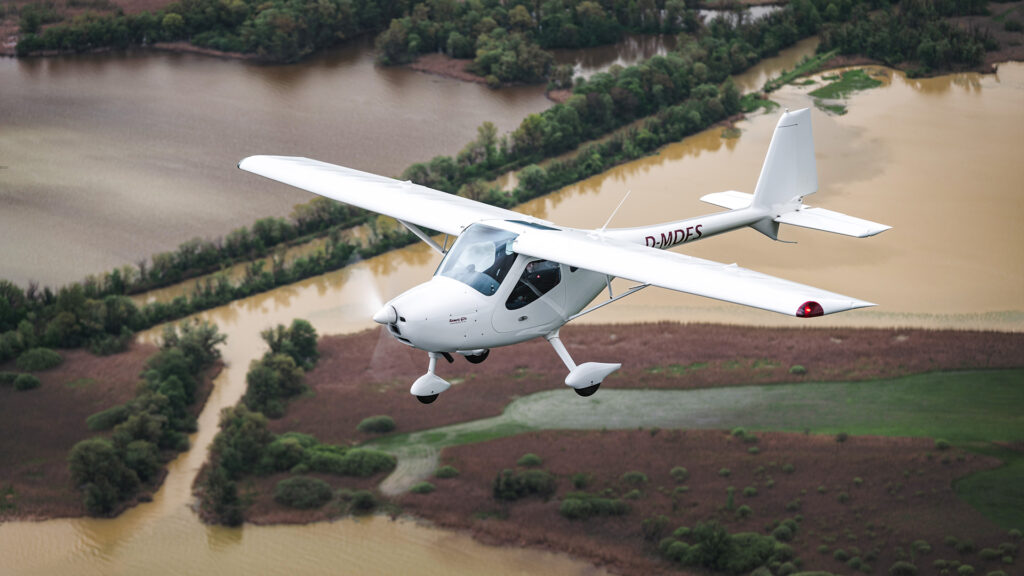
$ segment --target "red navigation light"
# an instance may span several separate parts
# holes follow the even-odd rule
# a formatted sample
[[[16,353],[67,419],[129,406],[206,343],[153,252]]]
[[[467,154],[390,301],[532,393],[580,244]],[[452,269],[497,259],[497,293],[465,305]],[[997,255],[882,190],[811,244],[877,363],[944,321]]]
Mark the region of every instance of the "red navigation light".
[[[822,307],[819,303],[812,301],[807,301],[798,308],[796,315],[798,317],[806,318],[823,316],[824,312]]]

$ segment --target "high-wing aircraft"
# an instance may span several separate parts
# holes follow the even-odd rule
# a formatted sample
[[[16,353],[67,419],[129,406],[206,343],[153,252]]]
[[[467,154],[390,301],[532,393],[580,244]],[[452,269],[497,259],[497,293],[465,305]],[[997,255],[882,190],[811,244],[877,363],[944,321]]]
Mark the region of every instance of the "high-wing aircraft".
[[[411,183],[301,157],[251,156],[238,163],[241,169],[395,219],[444,256],[433,278],[395,297],[373,316],[396,340],[429,353],[429,371],[415,381],[410,390],[422,403],[431,403],[451,385],[436,374],[437,359],[463,355],[471,364],[485,361],[491,348],[516,344],[539,336],[547,339],[570,372],[564,382],[582,396],[590,396],[620,364],[589,362],[577,365],[559,338],[559,329],[570,321],[651,285],[805,318],[871,306],[868,302],[728,265],[664,250],[748,226],[777,241],[780,223],[858,237],[874,236],[890,227],[836,212],[804,205],[802,198],[818,190],[810,110],[806,109],[784,113],[778,122],[753,194],[731,191],[708,194],[702,200],[729,210],[684,220],[634,228],[579,230]],[[638,283],[615,296],[611,280],[617,276]],[[447,234],[442,246],[424,232],[424,228]],[[609,297],[587,308],[605,289]],[[448,247],[448,236],[457,237]]]

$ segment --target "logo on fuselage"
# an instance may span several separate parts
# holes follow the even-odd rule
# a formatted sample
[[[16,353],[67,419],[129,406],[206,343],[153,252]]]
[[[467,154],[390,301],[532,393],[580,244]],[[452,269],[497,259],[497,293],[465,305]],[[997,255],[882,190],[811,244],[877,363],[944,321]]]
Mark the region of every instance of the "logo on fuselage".
[[[661,248],[665,248],[692,240],[699,239],[702,235],[702,223],[694,226],[689,226],[684,229],[681,228],[666,232],[660,233],[660,237],[650,236],[645,236],[645,243],[647,247]]]
[[[463,316],[462,317],[452,318],[449,319],[449,323],[450,325],[455,324],[459,324],[463,323],[467,321],[467,317]]]

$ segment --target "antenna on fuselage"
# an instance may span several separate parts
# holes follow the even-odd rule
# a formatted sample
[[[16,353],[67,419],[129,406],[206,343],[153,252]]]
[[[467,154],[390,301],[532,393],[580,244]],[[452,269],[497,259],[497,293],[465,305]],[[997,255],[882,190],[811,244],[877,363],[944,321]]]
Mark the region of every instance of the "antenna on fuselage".
[[[631,193],[631,189],[628,189],[625,195],[614,210],[605,223],[600,229],[600,233],[604,233],[607,227],[617,212]]]

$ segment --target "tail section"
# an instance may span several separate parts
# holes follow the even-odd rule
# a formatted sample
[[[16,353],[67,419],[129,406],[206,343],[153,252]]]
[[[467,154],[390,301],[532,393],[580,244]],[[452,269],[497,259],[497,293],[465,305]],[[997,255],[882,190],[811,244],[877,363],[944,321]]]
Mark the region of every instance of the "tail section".
[[[753,195],[732,191],[708,194],[701,200],[733,210],[749,208],[768,214],[749,225],[772,239],[778,239],[778,228],[781,223],[857,237],[873,236],[891,227],[825,209],[808,207],[802,203],[804,197],[817,191],[818,185],[810,109],[805,109],[784,113],[778,122]]]
[[[774,212],[773,216],[799,207],[804,196],[812,194],[818,190],[818,185],[810,109],[806,108],[798,111],[784,113],[777,123],[755,190],[752,204],[755,208],[759,208]]]

